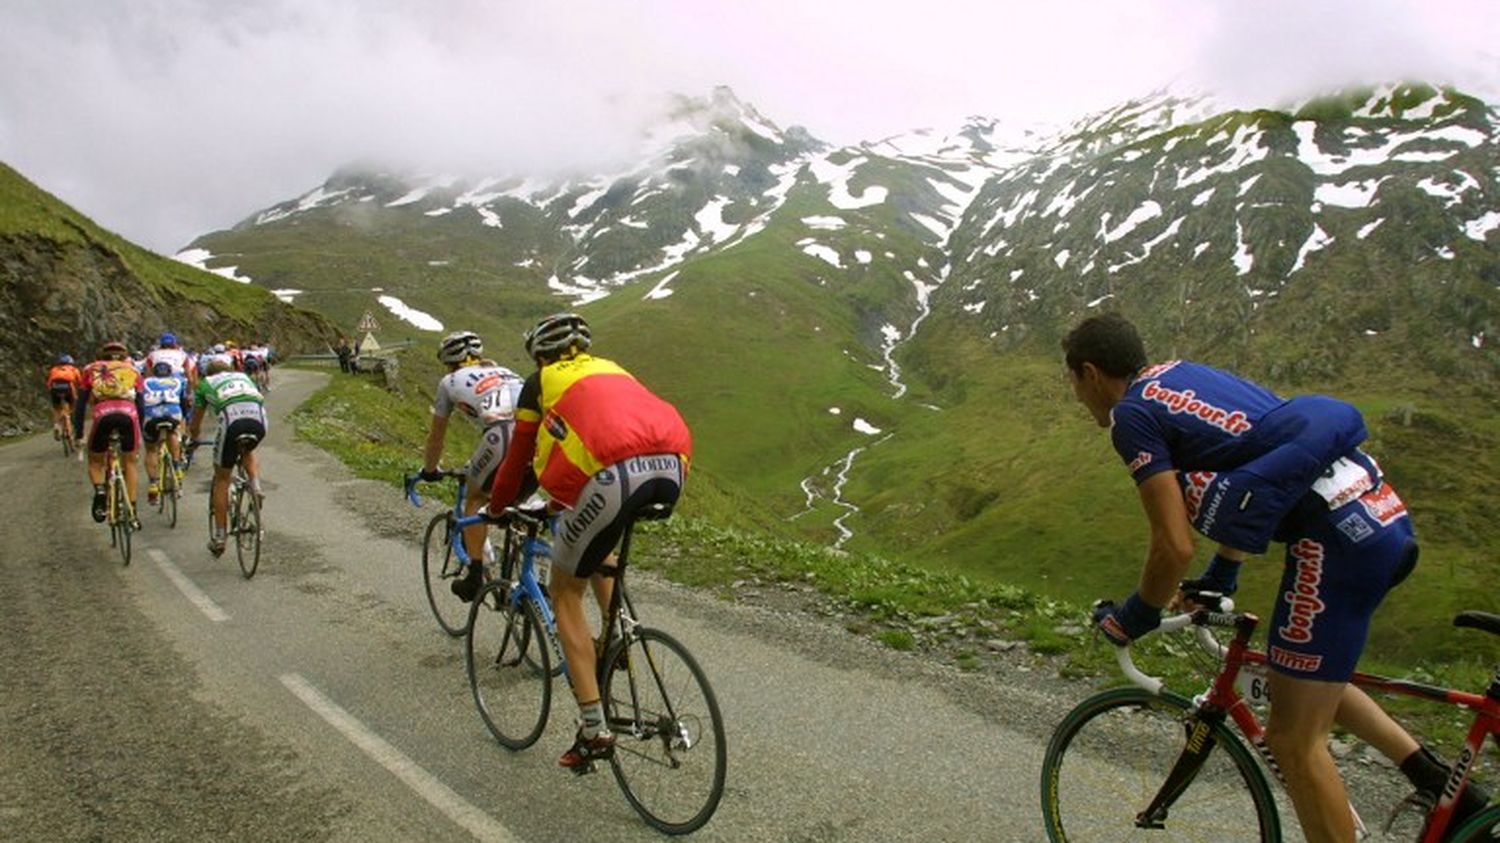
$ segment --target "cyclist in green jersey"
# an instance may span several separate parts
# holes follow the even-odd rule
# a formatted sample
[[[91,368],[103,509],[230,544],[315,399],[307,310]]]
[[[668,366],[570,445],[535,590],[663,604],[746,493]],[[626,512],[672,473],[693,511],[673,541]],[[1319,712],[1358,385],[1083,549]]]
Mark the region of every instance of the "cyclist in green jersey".
[[[263,397],[250,376],[233,370],[227,360],[214,358],[207,365],[193,396],[194,415],[190,427],[193,448],[197,445],[206,408],[211,408],[217,421],[214,449],[214,476],[211,494],[211,505],[214,522],[208,549],[216,557],[222,554],[226,545],[229,480],[237,458],[238,444],[242,437],[250,437],[244,451],[243,463],[253,491],[257,496],[261,495],[258,473],[258,461],[253,449],[264,439],[268,428]]]

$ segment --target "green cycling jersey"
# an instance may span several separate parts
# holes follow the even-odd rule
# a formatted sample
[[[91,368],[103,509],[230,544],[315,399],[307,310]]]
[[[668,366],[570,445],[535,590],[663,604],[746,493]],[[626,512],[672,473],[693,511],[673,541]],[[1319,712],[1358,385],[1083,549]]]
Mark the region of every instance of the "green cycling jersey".
[[[192,401],[196,410],[206,406],[211,407],[215,413],[221,413],[230,405],[250,401],[263,404],[264,399],[250,376],[240,372],[223,372],[200,379]]]

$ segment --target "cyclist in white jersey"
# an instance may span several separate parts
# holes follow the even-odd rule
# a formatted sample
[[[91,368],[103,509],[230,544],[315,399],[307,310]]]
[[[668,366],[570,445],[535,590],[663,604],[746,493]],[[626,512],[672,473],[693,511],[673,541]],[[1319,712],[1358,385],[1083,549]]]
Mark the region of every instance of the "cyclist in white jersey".
[[[467,479],[464,512],[471,515],[488,500],[495,472],[505,456],[514,424],[514,414],[523,381],[517,373],[481,357],[484,348],[481,340],[474,332],[460,331],[444,337],[437,356],[451,371],[438,382],[420,478],[430,482],[441,478],[438,467],[443,451],[449,417],[456,408],[482,429],[480,440],[466,467]],[[455,581],[452,586],[454,593],[466,601],[471,600],[481,584],[479,566],[475,564],[464,578]],[[481,558],[486,527],[482,524],[464,530],[465,549],[472,559]]]

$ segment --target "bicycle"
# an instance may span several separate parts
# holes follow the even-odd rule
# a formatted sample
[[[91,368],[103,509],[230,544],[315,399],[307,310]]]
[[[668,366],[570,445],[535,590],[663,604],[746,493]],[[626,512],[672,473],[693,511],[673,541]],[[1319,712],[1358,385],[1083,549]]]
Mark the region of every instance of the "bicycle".
[[[132,551],[132,537],[136,517],[134,505],[129,496],[122,463],[120,434],[111,430],[106,457],[106,521],[109,525],[111,547],[118,548],[124,566],[130,566]]]
[[[468,628],[470,605],[452,592],[450,584],[465,576],[469,565],[477,562],[469,556],[463,541],[463,527],[483,523],[481,519],[468,519],[461,527],[459,522],[465,519],[463,508],[467,487],[467,473],[463,470],[441,471],[442,477],[458,480],[454,507],[436,515],[430,520],[424,533],[422,555],[424,586],[431,611],[445,633],[455,638],[464,636]],[[415,491],[416,484],[421,481],[419,475],[409,474],[402,478],[407,499],[416,507],[422,507],[422,499]],[[492,549],[486,537],[485,556],[477,564],[485,567]],[[441,528],[441,553],[436,543]]]
[[[1235,612],[1227,599],[1222,606],[1164,618],[1159,631],[1171,632],[1193,627],[1200,648],[1223,663],[1207,690],[1190,700],[1164,689],[1162,681],[1136,669],[1128,648],[1117,649],[1118,666],[1134,685],[1097,693],[1076,706],[1054,731],[1043,761],[1041,787],[1043,814],[1049,841],[1127,840],[1132,833],[1151,840],[1223,840],[1226,834],[1258,829],[1258,841],[1283,840],[1277,804],[1261,764],[1281,778],[1251,704],[1268,702],[1265,678],[1267,656],[1247,645],[1260,619],[1252,614]],[[1485,695],[1356,672],[1350,683],[1368,690],[1457,705],[1474,713],[1464,748],[1438,802],[1425,812],[1420,843],[1490,841],[1500,834],[1500,805],[1492,804],[1454,828],[1450,828],[1454,807],[1488,735],[1500,744],[1500,673],[1498,669]],[[1500,615],[1466,611],[1455,618],[1454,625],[1500,634]],[[1123,759],[1135,763],[1131,793],[1123,793],[1119,765]],[[1232,628],[1234,636],[1226,648],[1210,633],[1211,628]],[[1372,834],[1355,812],[1355,821],[1361,840]],[[1400,806],[1385,827],[1387,834],[1399,818]]]
[[[72,413],[72,406],[68,404],[68,411],[64,417],[54,419],[54,436],[61,442],[64,458],[72,457],[78,449],[78,444],[75,438],[71,419]]]
[[[255,575],[260,561],[264,531],[262,511],[263,495],[254,490],[244,465],[244,456],[260,442],[255,436],[243,434],[236,437],[233,473],[230,479],[227,540],[234,540],[237,560],[244,579],[250,579]],[[215,514],[211,501],[208,513],[209,536],[213,536],[215,525]],[[201,440],[190,443],[191,449],[209,443]],[[187,457],[190,466],[192,449]]]
[[[705,674],[684,646],[665,632],[642,625],[627,592],[624,578],[635,521],[667,518],[672,507],[655,503],[636,513],[624,529],[616,564],[599,572],[616,580],[598,648],[597,675],[607,725],[617,738],[610,764],[615,780],[632,808],[651,826],[667,834],[686,834],[701,827],[713,816],[723,795],[727,757],[723,718]],[[536,575],[538,558],[550,555],[550,545],[537,535],[545,520],[545,509],[511,508],[501,516],[475,515],[508,524],[500,577],[485,586],[471,608],[466,647],[466,665],[475,701],[485,725],[501,745],[512,750],[526,749],[540,738],[550,715],[552,662],[571,680],[550,603]],[[596,770],[592,761],[576,771],[582,774]],[[681,781],[686,774],[697,774],[698,778]]]
[[[178,480],[177,466],[172,459],[168,442],[164,440],[159,447],[159,458],[157,475],[159,484],[157,506],[158,513],[167,515],[170,528],[175,528],[178,518],[178,501],[181,496],[181,489]],[[179,431],[175,426],[167,435],[175,438],[179,436]]]

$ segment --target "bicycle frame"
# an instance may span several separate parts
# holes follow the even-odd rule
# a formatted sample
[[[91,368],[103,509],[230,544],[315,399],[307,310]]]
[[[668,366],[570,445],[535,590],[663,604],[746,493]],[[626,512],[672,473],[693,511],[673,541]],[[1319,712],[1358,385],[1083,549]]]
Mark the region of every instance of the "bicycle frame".
[[[1236,683],[1245,666],[1270,667],[1267,654],[1249,648],[1249,640],[1260,620],[1253,614],[1201,609],[1191,613],[1163,619],[1160,631],[1176,631],[1192,625],[1200,647],[1224,662],[1205,693],[1193,699],[1204,722],[1196,723],[1181,756],[1156,796],[1139,816],[1144,823],[1160,817],[1181,796],[1213,747],[1208,723],[1228,717],[1284,787],[1285,781],[1265,739],[1265,729]],[[1455,763],[1436,806],[1428,813],[1425,830],[1418,843],[1438,843],[1448,830],[1456,803],[1488,735],[1500,745],[1500,670],[1496,671],[1488,696],[1356,671],[1349,683],[1365,690],[1455,705],[1475,713],[1463,749]],[[1123,672],[1137,685],[1153,693],[1160,693],[1163,682],[1136,669],[1127,648],[1118,648],[1117,657]],[[1210,627],[1233,628],[1236,634],[1227,646],[1220,644],[1208,631]],[[1356,812],[1355,821],[1361,834],[1367,833]]]

